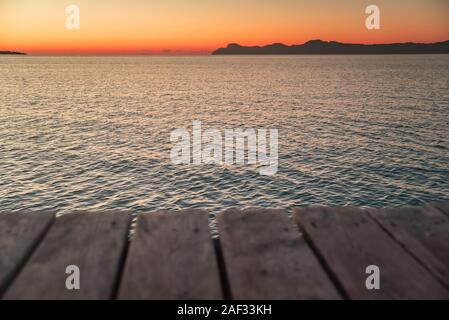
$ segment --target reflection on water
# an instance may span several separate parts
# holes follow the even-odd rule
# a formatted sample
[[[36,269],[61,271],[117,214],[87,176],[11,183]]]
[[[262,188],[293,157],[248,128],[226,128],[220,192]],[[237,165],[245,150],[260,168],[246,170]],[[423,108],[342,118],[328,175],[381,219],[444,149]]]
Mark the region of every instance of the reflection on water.
[[[45,210],[63,213],[76,209],[101,209],[126,208],[141,211],[198,207],[215,212],[230,206],[261,206],[290,208],[294,206],[317,204],[380,206],[419,205],[426,201],[449,199],[449,56],[382,56],[194,57],[0,57],[0,211]],[[175,128],[191,126],[193,120],[201,120],[204,127],[223,129],[242,127],[279,129],[279,169],[274,177],[261,176],[254,167],[172,165],[170,161],[170,132]]]

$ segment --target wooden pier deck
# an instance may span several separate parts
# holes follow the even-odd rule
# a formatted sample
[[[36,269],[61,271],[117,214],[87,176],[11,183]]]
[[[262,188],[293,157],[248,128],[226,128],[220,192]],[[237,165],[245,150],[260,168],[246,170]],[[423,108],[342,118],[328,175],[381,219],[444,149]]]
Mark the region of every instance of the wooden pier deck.
[[[254,209],[242,211],[234,209],[226,210],[217,216],[218,240],[211,236],[207,211],[189,210],[178,212],[160,212],[139,214],[135,223],[133,237],[128,237],[133,217],[130,212],[87,213],[74,213],[57,217],[42,213],[0,214],[0,298],[5,299],[245,299],[253,300],[275,299],[449,299],[449,203],[433,203],[420,208],[376,209],[313,207],[296,209],[291,218],[281,210]],[[366,267],[374,264],[380,269],[380,290],[366,289]],[[80,271],[80,290],[66,289],[66,268],[70,265],[77,265]]]

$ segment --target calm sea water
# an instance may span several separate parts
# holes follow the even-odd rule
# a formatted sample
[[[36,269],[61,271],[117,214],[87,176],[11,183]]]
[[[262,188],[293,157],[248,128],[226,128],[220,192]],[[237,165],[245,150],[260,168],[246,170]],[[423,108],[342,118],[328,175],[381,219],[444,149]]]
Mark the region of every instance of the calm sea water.
[[[449,199],[449,55],[426,56],[333,56],[137,57],[0,57],[0,211],[42,210],[63,213],[80,209],[131,209],[137,212],[163,209],[204,208],[214,213],[231,206],[261,206],[287,208],[315,204],[329,205],[390,206],[420,205],[428,201]],[[256,168],[248,166],[215,166],[173,165],[170,160],[170,131],[182,127],[190,128],[193,120],[202,120],[204,128],[279,128],[279,171],[274,177],[261,176]]]

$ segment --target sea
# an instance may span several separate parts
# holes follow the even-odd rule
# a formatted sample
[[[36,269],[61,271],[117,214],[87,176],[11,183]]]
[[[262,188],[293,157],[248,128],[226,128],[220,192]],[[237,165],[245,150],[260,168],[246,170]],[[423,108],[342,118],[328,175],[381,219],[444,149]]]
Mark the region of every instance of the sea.
[[[207,210],[212,215],[232,207],[244,208],[255,207],[282,208],[289,212],[294,208],[313,205],[379,207],[419,206],[432,201],[449,200],[449,55],[233,56],[204,56],[0,56],[0,212],[50,212],[62,214],[80,210],[130,210],[135,213],[196,208]],[[250,164],[174,164],[170,156],[174,143],[170,137],[173,130],[184,129],[190,132],[194,121],[200,121],[203,128],[223,132],[227,129],[278,129],[278,169],[274,175],[261,175],[258,167]]]

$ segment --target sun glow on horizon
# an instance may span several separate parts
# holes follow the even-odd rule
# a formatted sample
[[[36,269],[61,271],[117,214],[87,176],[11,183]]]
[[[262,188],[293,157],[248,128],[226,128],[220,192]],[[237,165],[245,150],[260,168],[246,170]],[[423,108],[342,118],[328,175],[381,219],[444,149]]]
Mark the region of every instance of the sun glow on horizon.
[[[373,1],[359,0],[339,1],[335,0],[315,1],[293,0],[229,0],[225,1],[215,0],[166,0],[162,1],[124,0],[99,0],[94,2],[86,0],[63,1],[49,0],[0,0],[0,50],[24,51],[33,54],[169,54],[208,53],[229,43],[239,43],[243,45],[263,45],[271,43],[300,44],[312,39],[318,39],[357,43],[418,42],[435,42],[449,39],[449,2],[445,0],[401,0],[393,2],[386,0],[375,0],[381,11],[381,30],[375,31],[365,29],[365,8]],[[81,15],[81,30],[68,30],[65,26],[65,8],[71,4],[79,5]]]

